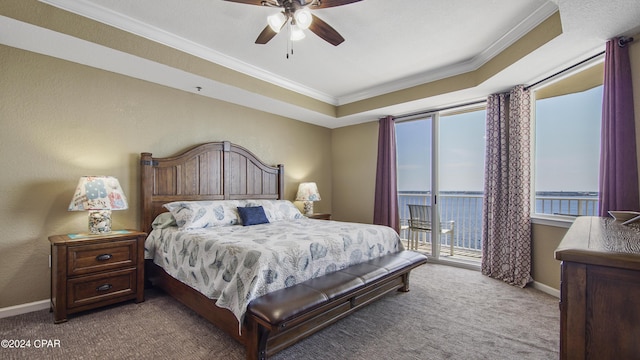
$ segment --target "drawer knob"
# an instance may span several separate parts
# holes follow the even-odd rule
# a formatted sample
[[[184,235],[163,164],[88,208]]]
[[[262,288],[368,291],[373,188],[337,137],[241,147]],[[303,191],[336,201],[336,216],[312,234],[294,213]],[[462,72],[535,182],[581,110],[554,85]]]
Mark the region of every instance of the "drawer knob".
[[[96,260],[101,261],[106,261],[112,258],[112,255],[110,254],[103,254],[96,256]]]
[[[98,292],[110,290],[112,287],[112,285],[107,283],[108,284],[104,284],[96,288],[96,292],[97,290]]]

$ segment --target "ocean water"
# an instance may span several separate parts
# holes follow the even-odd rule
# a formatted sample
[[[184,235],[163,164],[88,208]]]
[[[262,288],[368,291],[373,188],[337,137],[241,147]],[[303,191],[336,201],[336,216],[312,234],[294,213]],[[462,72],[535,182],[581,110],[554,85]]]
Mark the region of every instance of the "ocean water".
[[[442,223],[454,221],[454,246],[474,250],[481,250],[482,228],[483,193],[470,191],[449,192],[442,192],[438,197],[438,204],[440,208],[440,218]],[[535,206],[535,213],[575,216],[586,215],[591,216],[597,214],[597,193],[589,192],[537,192]],[[401,224],[406,225],[409,217],[408,204],[414,204],[431,205],[431,196],[429,192],[412,191],[410,192],[399,192],[399,205]],[[443,245],[449,245],[449,237],[443,236],[441,240]],[[408,235],[404,232],[400,234],[403,238]]]

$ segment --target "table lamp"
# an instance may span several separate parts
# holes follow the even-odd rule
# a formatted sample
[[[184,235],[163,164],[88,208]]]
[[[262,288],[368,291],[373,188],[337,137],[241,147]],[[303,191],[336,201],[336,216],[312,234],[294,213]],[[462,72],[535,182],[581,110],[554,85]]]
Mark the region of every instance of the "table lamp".
[[[315,182],[304,182],[300,183],[296,197],[296,201],[304,201],[303,211],[305,215],[309,215],[313,214],[313,201],[320,201],[321,199],[317,186]]]
[[[118,181],[115,177],[107,176],[82,176],[79,181],[76,189],[68,209],[70,211],[89,211],[89,218],[88,225],[90,234],[102,234],[111,232],[111,210],[123,210],[128,208],[127,200]]]

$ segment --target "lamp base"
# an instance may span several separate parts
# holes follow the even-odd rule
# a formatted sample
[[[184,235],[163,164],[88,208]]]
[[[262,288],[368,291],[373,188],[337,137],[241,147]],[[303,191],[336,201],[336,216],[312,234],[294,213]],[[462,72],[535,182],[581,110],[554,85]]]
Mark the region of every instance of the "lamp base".
[[[89,220],[88,225],[90,234],[103,234],[112,232],[111,227],[112,222],[111,219],[111,210],[89,210]]]
[[[309,215],[313,214],[313,201],[304,201],[303,204],[303,209],[304,215]]]

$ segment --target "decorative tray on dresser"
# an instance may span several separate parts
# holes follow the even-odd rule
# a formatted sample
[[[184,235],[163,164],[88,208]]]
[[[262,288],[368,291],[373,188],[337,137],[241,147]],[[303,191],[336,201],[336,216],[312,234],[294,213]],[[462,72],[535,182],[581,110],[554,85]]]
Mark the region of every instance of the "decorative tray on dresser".
[[[640,224],[636,223],[625,225],[611,218],[591,217],[578,217],[555,251],[555,258],[562,261],[561,270],[561,290],[560,359],[625,359],[638,358],[640,354]]]

